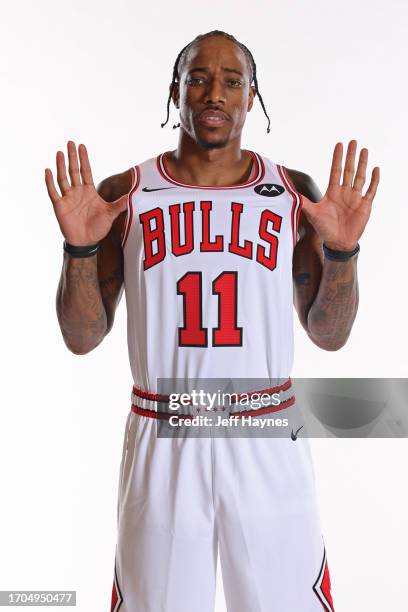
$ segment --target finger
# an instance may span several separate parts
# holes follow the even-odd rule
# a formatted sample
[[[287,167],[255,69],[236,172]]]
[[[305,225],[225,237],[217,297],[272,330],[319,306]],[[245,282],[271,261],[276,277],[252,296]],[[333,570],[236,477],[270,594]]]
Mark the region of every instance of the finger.
[[[357,146],[357,140],[351,140],[348,145],[343,176],[343,186],[351,186],[353,179],[355,171],[355,158]]]
[[[368,157],[368,150],[365,148],[363,148],[360,153],[358,165],[356,174],[353,185],[353,189],[361,193],[366,179],[366,173]]]
[[[72,185],[75,186],[80,185],[81,183],[79,171],[79,167],[78,158],[77,154],[76,147],[73,141],[69,141],[67,146],[68,150],[69,168],[69,173],[71,180]]]
[[[56,190],[53,178],[52,172],[49,168],[45,169],[45,180],[48,194],[54,206],[56,205],[60,198],[60,196],[57,190]]]
[[[86,147],[81,143],[78,148],[79,157],[80,161],[80,171],[83,183],[89,185],[93,185],[93,179],[90,165]]]
[[[335,146],[333,154],[332,163],[329,181],[329,186],[338,186],[340,182],[342,166],[343,147],[342,143],[338,142]]]
[[[70,188],[70,184],[67,178],[66,172],[65,161],[64,153],[62,151],[58,151],[56,155],[57,175],[57,181],[63,196]]]
[[[370,203],[372,202],[376,194],[380,178],[380,171],[379,167],[375,167],[373,170],[369,187],[364,197],[364,199]]]

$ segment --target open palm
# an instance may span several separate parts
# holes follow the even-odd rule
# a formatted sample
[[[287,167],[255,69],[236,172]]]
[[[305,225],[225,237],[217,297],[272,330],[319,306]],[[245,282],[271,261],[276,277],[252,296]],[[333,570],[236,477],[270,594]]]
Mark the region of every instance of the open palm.
[[[343,180],[341,184],[343,148],[342,143],[337,143],[334,150],[328,188],[323,198],[317,203],[313,203],[303,196],[303,209],[308,219],[320,237],[329,248],[347,251],[353,250],[362,234],[370,216],[372,205],[379,181],[379,167],[374,167],[369,187],[364,196],[362,192],[366,178],[366,173],[368,157],[368,150],[364,148],[360,153],[357,169],[355,173],[355,162],[357,142],[353,139],[348,146],[343,175]]]
[[[56,160],[57,170],[57,179],[61,194],[57,192],[51,170],[47,168],[45,172],[45,179],[48,193],[53,205],[60,228],[67,242],[76,246],[83,246],[97,243],[107,235],[115,218],[127,208],[127,196],[125,195],[110,204],[101,198],[94,185],[86,147],[81,143],[78,148],[79,160],[74,142],[68,141],[68,150],[69,170],[70,182],[67,178],[64,155],[62,151],[57,152]]]

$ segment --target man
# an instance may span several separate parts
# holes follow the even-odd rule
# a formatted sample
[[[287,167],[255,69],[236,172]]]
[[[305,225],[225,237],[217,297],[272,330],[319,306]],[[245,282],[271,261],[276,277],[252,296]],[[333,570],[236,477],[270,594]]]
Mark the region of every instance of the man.
[[[342,172],[342,144],[335,145],[328,189],[323,197],[309,176],[277,165],[258,153],[241,149],[241,132],[256,95],[260,98],[252,53],[232,36],[215,30],[197,38],[181,51],[175,63],[169,97],[180,111],[179,147],[106,180],[95,189],[85,146],[68,142],[69,182],[63,153],[57,152],[58,195],[50,170],[46,168],[46,184],[65,241],[63,266],[57,297],[57,313],[66,346],[77,355],[87,353],[99,344],[112,327],[117,303],[126,288],[129,355],[134,381],[131,410],[128,416],[120,474],[118,513],[118,540],[111,610],[117,612],[208,612],[213,611],[217,552],[219,544],[227,606],[230,612],[309,612],[334,609],[325,550],[316,509],[312,467],[306,439],[291,435],[279,440],[264,438],[157,438],[155,424],[167,418],[157,379],[243,378],[286,381],[273,388],[284,394],[280,413],[291,414],[290,373],[293,357],[293,273],[295,305],[302,325],[313,342],[325,350],[339,350],[349,337],[358,306],[357,262],[358,242],[368,220],[379,180],[379,168],[374,168],[367,192],[363,195],[368,152],[362,148],[355,170],[357,142],[350,141]],[[268,406],[257,412],[276,413],[276,407]]]

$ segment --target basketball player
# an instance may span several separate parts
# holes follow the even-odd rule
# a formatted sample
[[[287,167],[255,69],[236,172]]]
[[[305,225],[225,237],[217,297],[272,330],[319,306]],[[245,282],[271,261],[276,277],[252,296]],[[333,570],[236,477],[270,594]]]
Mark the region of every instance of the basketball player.
[[[268,118],[257,84],[256,65],[249,50],[229,34],[216,30],[195,38],[176,58],[167,107],[167,120],[171,100],[180,112],[179,141],[176,150],[164,152],[104,181],[95,189],[85,146],[68,142],[68,180],[63,152],[57,152],[58,194],[50,168],[45,171],[46,185],[65,241],[63,266],[57,297],[58,318],[66,346],[77,355],[93,350],[112,328],[115,310],[125,288],[128,318],[128,347],[133,378],[132,405],[127,420],[119,481],[118,529],[111,611],[117,612],[211,612],[214,608],[217,551],[219,547],[228,612],[313,612],[334,610],[326,554],[316,506],[312,464],[306,438],[289,435],[283,438],[184,437],[158,438],[155,425],[169,414],[160,410],[157,378],[196,379],[218,377],[280,379],[279,392],[288,393],[279,410],[290,413],[290,378],[293,356],[293,296],[300,321],[311,341],[329,352],[343,347],[349,335],[358,306],[357,263],[359,240],[368,220],[379,180],[379,168],[374,168],[368,189],[364,195],[368,152],[362,148],[355,168],[357,142],[349,142],[343,168],[342,143],[335,146],[327,191],[323,197],[311,178],[302,172],[287,169],[257,152],[241,149],[241,133],[247,115],[257,95]],[[277,408],[265,407],[264,415]]]

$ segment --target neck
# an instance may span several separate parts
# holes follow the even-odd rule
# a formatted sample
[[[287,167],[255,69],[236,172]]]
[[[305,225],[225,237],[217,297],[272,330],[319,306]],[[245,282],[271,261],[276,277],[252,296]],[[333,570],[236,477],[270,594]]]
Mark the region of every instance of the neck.
[[[221,148],[204,148],[191,138],[182,130],[179,137],[178,148],[167,155],[167,163],[171,174],[179,181],[187,184],[219,186],[243,182],[249,178],[252,168],[252,158],[248,151],[241,150],[239,137],[229,142]]]

